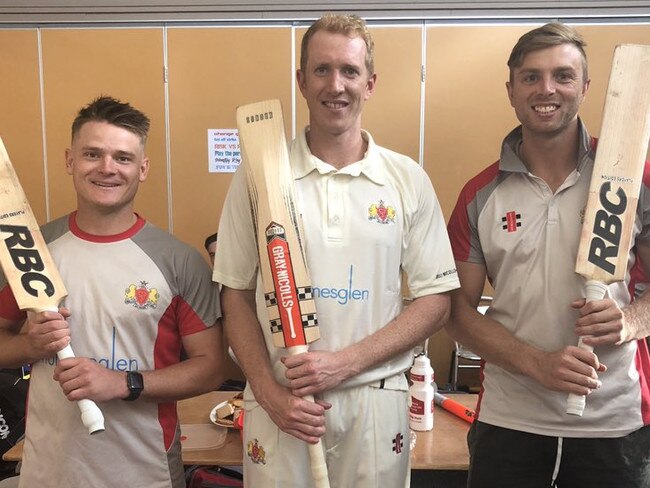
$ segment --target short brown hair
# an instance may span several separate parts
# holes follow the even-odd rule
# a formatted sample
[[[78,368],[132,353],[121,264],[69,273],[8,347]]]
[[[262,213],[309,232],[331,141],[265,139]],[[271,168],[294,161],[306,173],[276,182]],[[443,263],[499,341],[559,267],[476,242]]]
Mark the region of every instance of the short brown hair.
[[[582,59],[584,82],[588,81],[588,73],[587,60],[585,49],[586,43],[580,34],[573,28],[565,24],[557,22],[553,22],[532,30],[521,36],[512,50],[509,58],[507,64],[510,69],[510,77],[512,82],[513,70],[522,66],[525,56],[532,52],[559,45],[566,44],[572,44],[581,52]]]
[[[72,124],[72,137],[73,141],[81,128],[85,123],[93,121],[104,122],[123,128],[139,136],[143,145],[145,144],[150,126],[150,119],[142,112],[136,109],[129,104],[108,96],[100,96],[81,109]]]
[[[205,239],[204,244],[205,249],[208,250],[209,246],[213,243],[217,241],[218,232],[210,235]]]
[[[351,38],[360,37],[365,42],[366,48],[366,53],[365,64],[370,76],[374,74],[374,43],[364,20],[355,15],[326,14],[311,25],[302,38],[301,46],[300,69],[304,72],[307,66],[308,44],[315,33],[321,30],[324,30],[331,33],[342,34]]]

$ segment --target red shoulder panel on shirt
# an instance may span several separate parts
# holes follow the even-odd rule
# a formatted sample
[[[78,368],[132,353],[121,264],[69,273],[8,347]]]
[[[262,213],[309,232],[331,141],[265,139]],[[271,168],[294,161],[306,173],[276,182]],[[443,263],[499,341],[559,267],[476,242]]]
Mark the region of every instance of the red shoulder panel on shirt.
[[[0,291],[0,317],[13,321],[24,320],[27,314],[19,309],[17,303],[9,285],[5,285]]]
[[[460,193],[458,200],[450,218],[448,225],[448,231],[454,256],[457,261],[467,261],[470,251],[470,229],[468,215],[468,207],[475,198],[478,192],[493,181],[499,175],[499,160],[483,170],[477,175],[468,181]]]

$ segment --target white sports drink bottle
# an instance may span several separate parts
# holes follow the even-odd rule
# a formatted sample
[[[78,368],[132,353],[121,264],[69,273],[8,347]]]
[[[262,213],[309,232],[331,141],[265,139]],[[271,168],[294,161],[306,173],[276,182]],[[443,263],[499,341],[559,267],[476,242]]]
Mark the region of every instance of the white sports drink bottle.
[[[433,384],[434,372],[430,364],[429,358],[423,355],[416,357],[413,365],[410,371],[410,379],[412,384],[409,390],[409,411],[410,429],[418,431],[427,431],[433,429],[434,413],[434,391]]]

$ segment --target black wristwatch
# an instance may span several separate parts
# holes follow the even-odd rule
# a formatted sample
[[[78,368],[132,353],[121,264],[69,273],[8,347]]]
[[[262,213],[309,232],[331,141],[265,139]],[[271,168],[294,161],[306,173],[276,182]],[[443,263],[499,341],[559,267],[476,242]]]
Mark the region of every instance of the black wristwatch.
[[[127,386],[129,390],[129,395],[123,400],[128,401],[133,401],[137,399],[140,395],[144,388],[143,378],[142,374],[136,371],[128,371],[126,376]]]

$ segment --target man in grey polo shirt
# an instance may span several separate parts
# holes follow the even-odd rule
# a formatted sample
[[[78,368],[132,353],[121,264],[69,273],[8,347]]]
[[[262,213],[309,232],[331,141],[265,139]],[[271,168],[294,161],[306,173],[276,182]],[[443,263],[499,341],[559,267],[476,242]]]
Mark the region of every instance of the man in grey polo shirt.
[[[159,229],[134,212],[134,199],[150,168],[145,148],[150,122],[147,116],[127,103],[102,95],[81,109],[72,124],[71,147],[66,151],[65,166],[74,183],[78,210],[47,223],[41,230],[69,294],[58,312],[46,311],[28,315],[19,309],[4,276],[0,272],[0,367],[12,367],[32,363],[22,469],[20,487],[103,487],[180,488],[186,486],[181,455],[180,425],[175,402],[216,389],[223,380],[220,314],[217,285],[211,282],[209,269],[199,252]],[[81,398],[96,401],[104,414],[106,431],[90,436],[83,424],[76,403]],[[72,341],[77,357],[58,360],[56,353]],[[181,347],[188,357],[180,362]]]
[[[575,30],[557,22],[531,31],[520,38],[508,61],[511,76],[506,85],[510,101],[521,124],[504,139],[500,159],[471,180],[462,191],[448,226],[462,288],[452,298],[452,320],[447,327],[449,334],[484,358],[482,389],[477,418],[468,437],[470,455],[469,488],[574,487],[640,488],[650,486],[650,460],[648,456],[650,412],[650,358],[645,338],[650,330],[647,293],[630,305],[629,282],[610,285],[607,299],[584,303],[584,279],[573,272],[597,143],[576,114],[590,87],[583,39]],[[630,271],[640,260],[650,264],[650,194],[646,183],[642,188],[629,261]],[[582,418],[565,414],[567,394],[589,395]],[[475,310],[487,278],[494,288],[494,300],[485,318]],[[593,354],[577,347],[578,337],[595,347]]]

